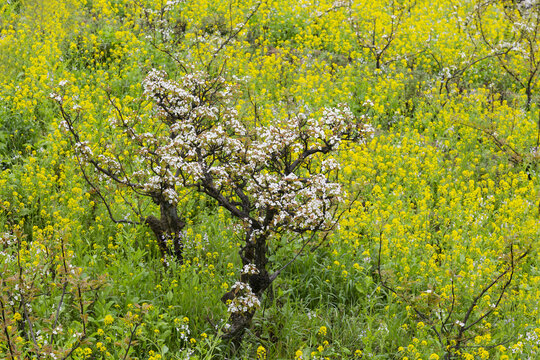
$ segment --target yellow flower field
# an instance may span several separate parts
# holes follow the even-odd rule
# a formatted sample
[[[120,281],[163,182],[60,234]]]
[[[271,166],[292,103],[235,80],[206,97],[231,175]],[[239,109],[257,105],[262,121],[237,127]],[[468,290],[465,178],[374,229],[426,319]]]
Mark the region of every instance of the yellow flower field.
[[[540,5],[539,1],[452,0],[217,1],[197,0],[5,0],[0,9],[0,359],[540,359]]]

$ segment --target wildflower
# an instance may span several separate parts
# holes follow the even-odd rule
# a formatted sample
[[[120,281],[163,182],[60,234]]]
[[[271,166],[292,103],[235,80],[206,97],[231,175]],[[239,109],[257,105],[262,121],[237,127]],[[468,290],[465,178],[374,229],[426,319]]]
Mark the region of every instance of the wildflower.
[[[13,317],[13,319],[16,323],[17,322],[22,320],[22,317],[20,313],[16,312],[15,313]]]
[[[326,326],[321,326],[318,331],[318,335],[322,336],[326,336],[327,334],[327,330]]]
[[[257,359],[266,359],[266,350],[261,344],[257,349]]]
[[[439,355],[435,354],[437,353],[432,353],[429,358],[429,360],[439,360]]]
[[[112,315],[108,314],[109,315],[106,315],[104,319],[104,323],[105,325],[109,325],[113,323],[114,321],[114,317]]]

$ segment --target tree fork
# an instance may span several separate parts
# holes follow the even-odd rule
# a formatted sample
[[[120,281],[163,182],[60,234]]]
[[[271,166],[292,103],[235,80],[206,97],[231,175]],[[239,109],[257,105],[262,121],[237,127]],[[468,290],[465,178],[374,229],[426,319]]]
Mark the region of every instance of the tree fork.
[[[151,215],[145,218],[145,222],[151,229],[156,237],[157,242],[160,249],[161,254],[164,259],[168,256],[174,255],[174,258],[181,264],[183,264],[183,250],[182,231],[186,224],[178,215],[178,212],[175,206],[163,199],[159,199],[160,211],[160,219],[157,218]],[[173,254],[166,241],[171,238],[173,245]]]

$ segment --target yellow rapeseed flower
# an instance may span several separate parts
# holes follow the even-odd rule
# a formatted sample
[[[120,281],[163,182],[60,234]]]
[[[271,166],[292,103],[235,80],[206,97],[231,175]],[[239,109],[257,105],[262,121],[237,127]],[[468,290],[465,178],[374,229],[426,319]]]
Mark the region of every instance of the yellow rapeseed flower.
[[[112,315],[108,314],[109,315],[106,315],[104,319],[104,323],[105,325],[109,325],[113,323],[114,321],[114,317]]]
[[[261,344],[257,349],[257,359],[266,359],[267,353],[266,355],[266,350]]]

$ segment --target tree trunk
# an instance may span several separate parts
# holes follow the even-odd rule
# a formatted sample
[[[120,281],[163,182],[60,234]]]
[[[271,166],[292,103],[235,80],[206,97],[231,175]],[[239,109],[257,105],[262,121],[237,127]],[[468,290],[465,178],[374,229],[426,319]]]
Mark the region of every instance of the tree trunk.
[[[266,265],[268,263],[267,252],[266,235],[259,236],[252,240],[250,238],[252,233],[250,230],[246,236],[246,245],[240,250],[240,254],[244,267],[251,264],[256,266],[257,273],[243,272],[241,276],[241,282],[249,285],[252,291],[260,302],[265,291],[271,284],[271,280]],[[232,313],[229,322],[231,324],[223,338],[230,339],[237,345],[241,342],[245,330],[248,329],[257,310],[253,309],[246,312],[240,313]],[[239,294],[236,290],[231,290],[222,297],[222,302],[226,303],[235,299]]]
[[[183,262],[183,248],[182,235],[181,231],[185,226],[185,222],[178,217],[177,207],[162,199],[160,202],[160,219],[158,219],[154,216],[148,216],[145,221],[152,230],[155,235],[163,258],[174,257],[181,265]],[[170,248],[169,243],[169,239],[172,243],[173,249]]]

